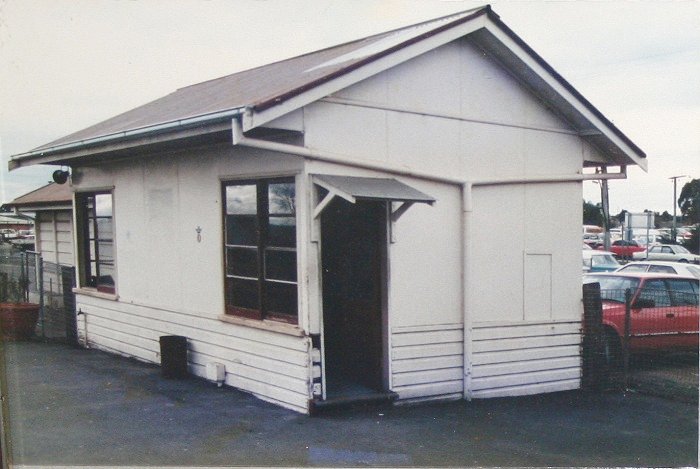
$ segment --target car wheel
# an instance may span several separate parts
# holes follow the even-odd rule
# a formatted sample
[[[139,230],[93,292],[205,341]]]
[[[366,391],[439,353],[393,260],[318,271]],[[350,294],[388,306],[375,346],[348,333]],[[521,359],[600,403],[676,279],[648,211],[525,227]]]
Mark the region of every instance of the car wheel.
[[[686,259],[680,259],[679,262],[682,263],[688,263],[690,262]]]
[[[607,329],[604,336],[603,351],[603,357],[606,367],[613,369],[620,367],[622,360],[622,349],[620,339],[618,335],[613,331]]]

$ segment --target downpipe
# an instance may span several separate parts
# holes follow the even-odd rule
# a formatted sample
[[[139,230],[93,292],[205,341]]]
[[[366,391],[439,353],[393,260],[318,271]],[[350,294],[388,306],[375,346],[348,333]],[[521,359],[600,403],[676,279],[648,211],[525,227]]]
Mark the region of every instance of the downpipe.
[[[87,316],[85,312],[84,313],[80,307],[76,313],[76,317],[82,316],[83,322],[83,330],[84,348],[89,348],[88,331]],[[79,336],[78,338],[78,342],[80,340]]]
[[[471,276],[472,243],[471,240],[472,195],[472,184],[466,182],[461,186],[462,202],[462,243],[461,247],[462,253],[461,265],[462,273],[462,305],[463,327],[463,372],[464,376],[463,387],[463,396],[467,401],[472,401],[472,341],[467,339],[472,337],[472,317],[468,312],[472,311]]]

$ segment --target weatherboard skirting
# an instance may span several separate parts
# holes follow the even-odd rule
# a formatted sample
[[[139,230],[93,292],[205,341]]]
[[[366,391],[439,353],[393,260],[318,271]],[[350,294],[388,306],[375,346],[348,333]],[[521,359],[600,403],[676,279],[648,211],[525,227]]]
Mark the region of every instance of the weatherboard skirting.
[[[265,343],[270,335],[274,335],[276,341],[280,342],[283,346],[294,350],[305,351],[305,346],[300,342],[300,338],[292,335],[276,333],[264,330],[248,328],[242,326],[223,324],[216,315],[208,316],[191,311],[181,310],[173,310],[141,303],[127,302],[123,298],[119,301],[104,301],[100,298],[90,295],[82,295],[80,290],[76,290],[78,306],[94,306],[109,310],[160,320],[165,318],[165,322],[169,322],[177,324],[187,323],[187,331],[201,329],[205,331],[211,329],[212,323],[216,325],[215,332],[227,338],[231,337],[249,339]]]
[[[299,337],[222,322],[215,317],[207,317],[129,303],[105,300],[91,296],[77,295],[77,308],[80,313],[78,323],[80,340],[87,346],[152,363],[160,363],[159,337],[163,335],[182,335],[188,338],[188,366],[190,373],[205,378],[206,364],[210,362],[223,363],[226,371],[225,380],[226,384],[251,393],[260,398],[299,412],[307,412],[310,384],[310,340],[305,337]]]
[[[419,326],[395,327],[391,329],[392,390],[398,394],[400,399],[454,398],[456,393],[462,393],[464,384],[463,377],[463,323]]]
[[[581,321],[569,321],[543,322],[539,321],[531,323],[503,323],[473,324],[471,332],[472,345],[471,368],[471,394],[473,398],[505,397],[576,389],[580,388],[581,368],[580,346],[581,342]]]

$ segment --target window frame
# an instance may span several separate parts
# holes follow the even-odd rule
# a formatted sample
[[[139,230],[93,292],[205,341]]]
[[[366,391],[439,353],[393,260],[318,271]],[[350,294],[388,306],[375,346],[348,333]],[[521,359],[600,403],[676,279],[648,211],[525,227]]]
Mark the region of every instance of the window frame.
[[[666,280],[662,278],[652,278],[645,281],[637,296],[637,299],[646,299],[653,300],[656,308],[667,308],[672,306],[672,298]],[[660,300],[664,300],[663,304],[659,304]]]
[[[115,227],[114,204],[114,193],[113,188],[76,192],[75,197],[76,219],[78,267],[80,284],[80,289],[87,289],[106,294],[116,295],[116,283]],[[98,215],[97,196],[108,195],[110,200],[110,210],[108,216]],[[98,219],[110,219],[110,237],[101,238]],[[108,276],[112,282],[101,282],[101,266],[111,264],[112,273]],[[100,255],[100,248],[110,244],[112,252],[111,260]],[[90,200],[92,200],[92,206],[90,206]],[[93,272],[93,263],[95,267]]]
[[[297,184],[295,175],[225,180],[221,180],[222,214],[222,249],[224,300],[224,317],[237,317],[261,321],[268,320],[295,325],[299,325],[299,283],[298,274],[299,258],[298,233]],[[235,186],[255,186],[256,214],[228,214],[229,206],[227,198],[227,188]],[[255,217],[255,245],[229,243],[229,216]],[[294,189],[293,207],[290,213],[271,213],[269,197],[269,192],[271,184],[291,184]],[[285,285],[294,287],[293,298],[293,314],[270,311],[269,290],[272,285]],[[293,280],[269,277],[269,253],[293,253]],[[273,236],[270,232],[270,221],[274,218],[293,218],[293,246],[283,246],[276,244],[271,244]],[[254,251],[257,275],[231,273],[229,253],[233,250]],[[243,282],[256,282],[257,309],[234,305],[232,299],[236,280]]]
[[[698,301],[697,284],[699,282],[680,277],[678,278],[670,279],[666,279],[667,287],[671,297],[671,305],[675,307],[696,306]],[[690,288],[685,289],[678,288],[679,285],[686,285]]]

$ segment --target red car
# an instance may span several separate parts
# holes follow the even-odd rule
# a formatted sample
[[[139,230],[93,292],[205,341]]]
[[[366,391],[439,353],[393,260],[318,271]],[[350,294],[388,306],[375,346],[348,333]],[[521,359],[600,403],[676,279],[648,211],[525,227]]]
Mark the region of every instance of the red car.
[[[632,259],[634,253],[639,252],[645,251],[645,247],[638,245],[635,241],[619,240],[615,240],[611,245],[609,251],[613,253],[617,258],[624,259]],[[602,246],[597,249],[604,249]]]
[[[585,283],[600,282],[603,307],[603,324],[606,335],[606,357],[611,360],[618,357],[625,331],[625,292],[628,288],[631,292],[630,338],[630,352],[678,350],[698,350],[699,308],[698,300],[700,288],[698,279],[691,277],[660,273],[634,272],[617,272],[613,273],[588,274],[584,278]]]

